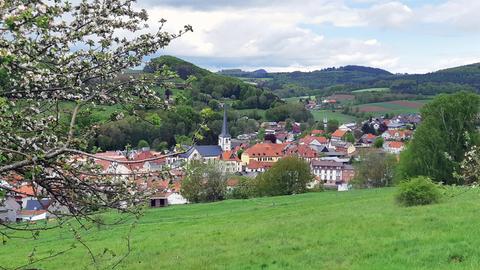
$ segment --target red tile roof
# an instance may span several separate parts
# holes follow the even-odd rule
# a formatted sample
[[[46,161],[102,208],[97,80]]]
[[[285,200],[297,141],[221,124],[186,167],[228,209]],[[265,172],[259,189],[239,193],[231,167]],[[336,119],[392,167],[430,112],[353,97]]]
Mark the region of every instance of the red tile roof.
[[[318,156],[318,153],[307,145],[303,144],[304,145],[296,145],[289,148],[288,149],[286,152],[287,155],[296,156],[298,156],[304,158],[314,158]]]
[[[19,196],[24,197],[31,196],[35,196],[35,193],[33,187],[31,185],[27,184],[27,185],[20,186],[19,188],[14,189],[14,192]]]
[[[331,136],[333,137],[342,138],[346,133],[346,131],[341,130],[337,129]]]
[[[390,148],[400,149],[400,148],[404,147],[404,143],[403,142],[391,141],[392,142],[387,142],[387,146]]]
[[[321,144],[326,144],[328,143],[328,139],[325,137],[308,136],[304,136],[306,137],[300,139],[299,142],[301,144],[310,144],[315,141],[316,141]]]
[[[225,161],[240,161],[240,160],[237,155],[237,151],[233,150],[229,150],[231,151],[226,151],[222,153],[221,159]]]
[[[258,143],[247,149],[244,151],[251,157],[249,158],[260,157],[280,157],[284,155],[283,151],[288,144],[283,143],[283,144],[262,143]]]
[[[110,167],[111,163],[110,161],[102,160],[98,159],[94,161],[96,162],[95,163],[100,166],[103,170],[104,171],[105,171]]]

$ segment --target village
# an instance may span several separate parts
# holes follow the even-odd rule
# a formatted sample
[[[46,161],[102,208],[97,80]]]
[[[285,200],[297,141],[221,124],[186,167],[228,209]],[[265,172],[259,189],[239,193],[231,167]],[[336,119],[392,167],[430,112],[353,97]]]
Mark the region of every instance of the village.
[[[362,122],[361,126],[356,123],[341,124],[333,133],[326,133],[328,118],[323,121],[324,129],[314,129],[302,134],[299,123],[293,123],[290,131],[286,131],[287,122],[262,122],[261,127],[265,132],[263,140],[258,140],[258,132],[251,134],[242,134],[233,139],[230,135],[227,119],[227,107],[224,112],[222,132],[218,135],[218,145],[196,145],[188,146],[168,152],[158,152],[147,148],[101,152],[94,154],[93,159],[102,172],[114,175],[128,181],[134,181],[140,190],[154,191],[147,202],[151,207],[164,207],[170,205],[189,203],[181,194],[181,187],[185,174],[185,167],[193,161],[217,164],[226,175],[232,176],[227,181],[228,190],[234,190],[239,181],[233,176],[242,176],[253,178],[269,169],[280,159],[290,156],[301,158],[308,163],[315,180],[307,185],[313,187],[320,185],[326,188],[341,191],[351,188],[350,183],[355,176],[355,162],[361,162],[361,155],[367,151],[378,151],[398,155],[405,147],[405,143],[413,137],[413,128],[421,122],[420,114],[401,114],[390,119],[370,118]],[[47,219],[55,216],[55,212],[68,211],[54,204],[50,198],[37,199],[42,192],[41,187],[32,186],[21,179],[9,179],[9,181],[1,180],[0,185],[9,190],[0,209],[0,220],[9,222],[20,221],[33,221]]]

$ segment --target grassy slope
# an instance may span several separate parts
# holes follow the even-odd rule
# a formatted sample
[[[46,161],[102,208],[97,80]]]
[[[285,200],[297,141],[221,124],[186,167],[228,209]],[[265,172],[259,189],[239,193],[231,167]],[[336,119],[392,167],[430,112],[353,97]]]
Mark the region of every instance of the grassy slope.
[[[334,112],[327,110],[312,110],[311,112],[313,115],[315,120],[318,121],[323,121],[323,118],[326,117],[330,120],[331,119],[335,119],[339,121],[341,123],[348,123],[355,122],[356,118],[352,116],[344,114],[339,111]]]
[[[283,98],[283,100],[289,103],[298,103],[300,99],[304,99],[308,98],[315,99],[315,96],[301,96],[299,97],[295,97]]]
[[[234,201],[149,210],[134,232],[132,240],[133,252],[118,269],[365,269],[480,269],[480,238],[478,232],[480,201],[478,192],[468,192],[437,205],[407,208],[398,207],[393,201],[394,189],[377,189],[339,193],[335,192],[315,193],[293,196]],[[63,231],[46,232],[39,241],[16,240],[1,247],[0,260],[4,266],[25,258],[34,246],[41,253],[53,249],[57,250],[72,243]],[[101,252],[105,246],[119,253],[126,247],[121,237],[128,231],[125,226],[91,231],[86,237],[95,252]],[[66,255],[41,264],[40,267],[50,269],[73,269],[92,268],[85,250],[78,248]]]

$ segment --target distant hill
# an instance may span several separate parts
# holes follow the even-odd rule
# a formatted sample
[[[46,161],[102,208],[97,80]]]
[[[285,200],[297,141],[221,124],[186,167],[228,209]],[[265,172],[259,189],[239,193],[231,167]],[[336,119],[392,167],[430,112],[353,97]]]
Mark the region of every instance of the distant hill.
[[[385,70],[375,68],[360,66],[349,65],[344,67],[334,68],[330,68],[309,72],[303,72],[297,71],[293,72],[275,73],[272,74],[273,80],[272,84],[282,84],[293,83],[303,87],[307,87],[313,89],[319,89],[341,84],[361,84],[365,82],[380,79],[380,78],[392,76],[393,74]]]
[[[177,72],[181,79],[186,79],[192,75],[198,78],[206,76],[212,73],[205,69],[199,67],[189,62],[183,60],[173,56],[165,55],[157,58],[153,58],[144,68],[144,72],[151,73],[165,65],[171,69]]]
[[[171,56],[162,56],[152,59],[144,68],[144,72],[151,73],[166,65],[178,74],[180,78],[184,80],[191,76],[196,78],[189,93],[193,101],[206,104],[218,102],[227,99],[231,100],[232,106],[237,109],[251,109],[255,108],[262,109],[266,109],[271,108],[276,102],[282,102],[279,97],[274,94],[270,91],[245,82],[239,79],[211,72],[181,59]]]
[[[479,92],[480,88],[480,63],[446,69],[424,74],[393,74],[389,71],[377,68],[363,66],[351,65],[335,68],[336,67],[308,72],[294,71],[296,72],[264,73],[263,76],[270,79],[263,82],[259,85],[268,88],[281,97],[285,97],[309,95],[325,95],[337,92],[349,92],[357,89],[370,88],[390,88],[393,92],[400,93],[414,94],[433,95],[440,93],[449,93],[463,90]],[[239,70],[231,70],[221,73],[225,75],[239,77],[253,77],[254,72],[247,72]]]
[[[437,71],[437,73],[480,73],[480,63],[476,63],[474,64],[466,65],[462,66],[445,69]]]
[[[387,79],[391,82],[389,87],[396,92],[432,95],[440,93],[450,93],[463,90],[479,92],[480,88],[480,63],[450,68],[424,74],[413,74],[399,75]]]
[[[263,69],[259,69],[254,71],[244,71],[240,69],[226,69],[218,72],[216,73],[222,75],[235,77],[252,78],[265,78],[270,77],[268,72],[267,71]]]
[[[163,65],[169,66],[173,69],[184,79],[191,75],[197,77],[203,88],[199,91],[207,94],[214,95],[218,98],[232,98],[236,99],[240,97],[241,101],[237,105],[241,108],[263,108],[272,104],[255,104],[253,97],[246,104],[242,104],[247,97],[239,92],[239,88],[246,89],[248,85],[257,91],[261,89],[268,89],[282,98],[286,97],[310,95],[326,95],[338,92],[350,92],[358,89],[371,88],[389,88],[395,93],[434,95],[440,93],[449,93],[463,90],[480,92],[480,63],[450,68],[424,74],[394,74],[386,70],[372,67],[353,65],[329,68],[308,72],[295,71],[270,73],[263,69],[252,71],[244,71],[240,69],[227,69],[214,73],[193,64],[172,56],[163,56],[154,59],[145,67],[144,71],[149,72]],[[236,78],[256,83],[258,87],[241,81]],[[265,90],[260,90],[256,95],[260,97]],[[249,91],[245,89],[243,93]]]

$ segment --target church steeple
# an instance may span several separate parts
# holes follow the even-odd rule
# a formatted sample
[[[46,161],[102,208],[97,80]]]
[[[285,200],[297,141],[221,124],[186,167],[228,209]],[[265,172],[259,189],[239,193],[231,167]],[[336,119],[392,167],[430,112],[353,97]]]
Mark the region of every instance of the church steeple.
[[[227,120],[227,106],[228,105],[224,104],[224,113],[223,120],[222,131],[220,135],[221,136],[226,137],[230,137],[230,135],[228,131]]]
[[[224,104],[224,115],[223,120],[222,131],[218,138],[218,144],[222,149],[224,151],[230,151],[231,149],[231,137],[228,130],[227,117],[227,104]]]

